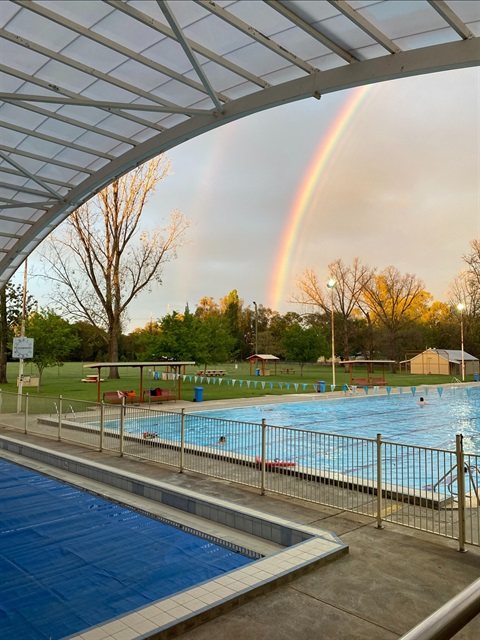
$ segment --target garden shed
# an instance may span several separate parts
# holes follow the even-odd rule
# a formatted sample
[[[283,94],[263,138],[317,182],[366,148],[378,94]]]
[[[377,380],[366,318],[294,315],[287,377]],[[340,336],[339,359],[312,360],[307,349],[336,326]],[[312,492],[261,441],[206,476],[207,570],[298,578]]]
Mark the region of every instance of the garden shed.
[[[427,349],[411,358],[409,362],[411,374],[432,374],[441,375],[460,376],[462,372],[462,350]],[[464,351],[463,352],[463,359],[465,367],[465,375],[473,375],[479,373],[479,359]]]

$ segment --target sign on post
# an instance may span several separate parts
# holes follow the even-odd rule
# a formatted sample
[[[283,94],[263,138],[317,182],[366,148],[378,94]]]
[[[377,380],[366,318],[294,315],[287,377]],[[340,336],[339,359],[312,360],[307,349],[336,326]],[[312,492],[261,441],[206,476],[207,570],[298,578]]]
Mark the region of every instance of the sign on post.
[[[13,340],[12,358],[27,359],[32,358],[33,356],[34,339],[25,337],[14,337]]]

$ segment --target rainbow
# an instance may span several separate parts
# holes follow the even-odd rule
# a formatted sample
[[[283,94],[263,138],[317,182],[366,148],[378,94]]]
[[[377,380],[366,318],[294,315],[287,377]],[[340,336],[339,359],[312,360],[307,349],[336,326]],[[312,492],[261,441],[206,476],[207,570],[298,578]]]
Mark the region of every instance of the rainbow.
[[[317,188],[318,182],[326,168],[334,150],[344,135],[353,116],[372,87],[369,85],[353,90],[318,146],[308,169],[296,193],[288,214],[276,257],[269,287],[270,297],[268,306],[276,311],[281,303],[294,248],[306,213]]]

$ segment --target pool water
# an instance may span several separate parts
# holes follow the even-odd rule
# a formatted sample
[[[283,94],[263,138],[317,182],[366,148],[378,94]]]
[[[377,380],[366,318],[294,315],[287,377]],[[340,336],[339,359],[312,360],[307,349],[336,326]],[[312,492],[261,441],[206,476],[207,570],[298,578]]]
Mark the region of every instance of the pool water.
[[[265,453],[266,460],[294,463],[299,468],[315,469],[319,472],[334,472],[372,479],[376,473],[375,454],[369,446],[378,434],[396,451],[384,454],[384,470],[406,478],[411,474],[418,476],[407,481],[415,486],[425,486],[442,476],[453,464],[451,454],[439,454],[434,463],[423,460],[428,449],[455,452],[456,434],[462,434],[465,454],[480,455],[480,386],[430,389],[412,393],[410,389],[390,395],[352,396],[333,399],[317,398],[313,400],[218,410],[207,410],[185,414],[185,444],[215,453],[235,454],[253,461],[262,454],[261,425],[263,419],[266,424]],[[154,439],[181,443],[181,416],[158,413],[149,417],[125,421],[125,432],[141,438],[147,432],[153,433]],[[106,424],[107,429],[118,430],[118,421]],[[426,399],[426,404],[419,405],[421,395]],[[219,441],[222,435],[226,440],[225,444]],[[480,464],[472,459],[471,464]]]
[[[0,459],[0,488],[2,499],[0,514],[0,635],[3,640],[57,640],[131,611],[249,563],[253,560],[205,539]]]
[[[399,395],[354,397],[317,401],[267,405],[205,412],[206,416],[259,424],[263,418],[270,425],[290,427],[312,431],[364,438],[375,438],[379,432],[383,439],[392,442],[447,449],[455,448],[455,434],[464,434],[464,450],[469,453],[480,453],[480,387],[466,389],[444,389],[441,395],[435,390],[423,395],[426,405],[418,405],[420,394],[413,396],[409,390]]]

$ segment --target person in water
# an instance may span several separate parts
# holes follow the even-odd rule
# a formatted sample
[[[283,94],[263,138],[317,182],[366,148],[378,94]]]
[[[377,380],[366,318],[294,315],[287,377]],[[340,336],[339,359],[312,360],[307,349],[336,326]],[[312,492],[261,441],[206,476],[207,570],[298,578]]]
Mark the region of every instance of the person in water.
[[[220,436],[218,443],[221,444],[226,444],[226,440],[225,436]]]
[[[418,404],[421,406],[425,405],[426,403],[426,402],[423,397],[420,397]]]

